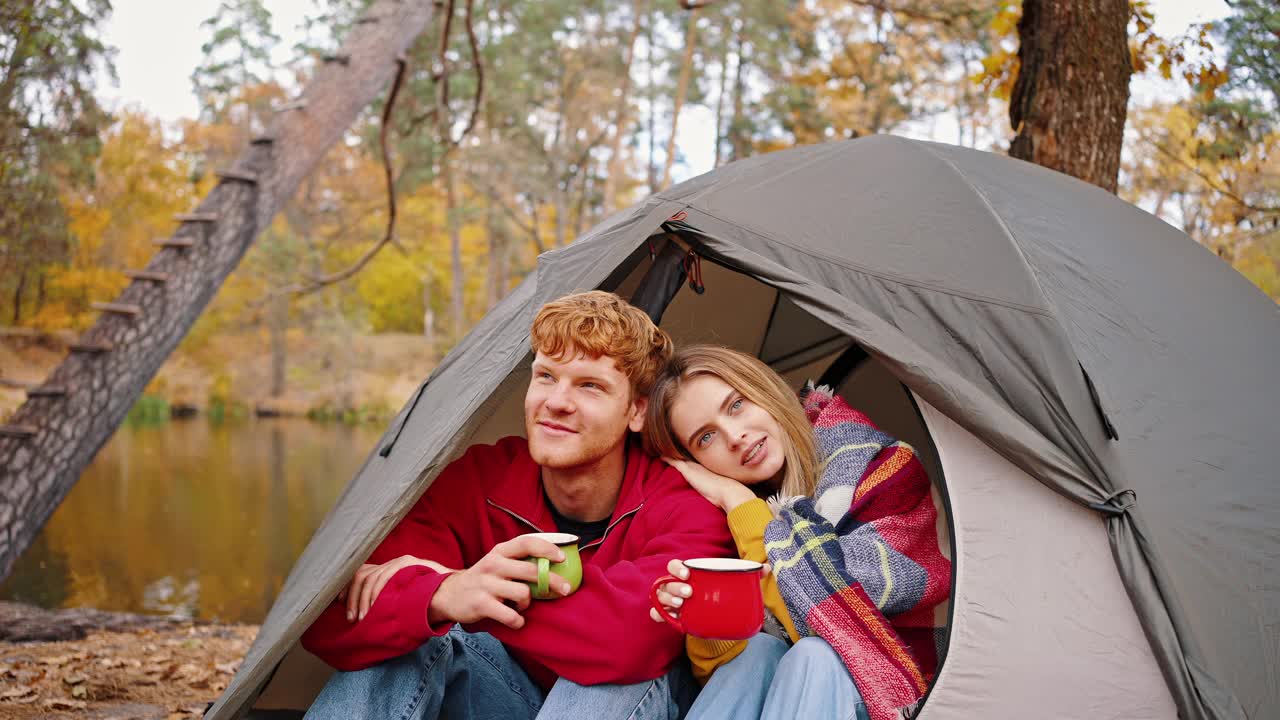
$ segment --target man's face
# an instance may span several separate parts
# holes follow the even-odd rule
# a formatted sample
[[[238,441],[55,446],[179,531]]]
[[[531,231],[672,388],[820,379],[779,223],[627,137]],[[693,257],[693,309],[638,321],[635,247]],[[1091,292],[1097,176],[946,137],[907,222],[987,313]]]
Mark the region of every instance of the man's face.
[[[541,466],[554,469],[576,468],[598,462],[621,444],[628,429],[638,432],[642,427],[647,397],[633,397],[629,380],[609,357],[587,358],[571,348],[562,358],[552,358],[537,352],[532,368],[532,375],[525,399],[525,422],[531,456]]]

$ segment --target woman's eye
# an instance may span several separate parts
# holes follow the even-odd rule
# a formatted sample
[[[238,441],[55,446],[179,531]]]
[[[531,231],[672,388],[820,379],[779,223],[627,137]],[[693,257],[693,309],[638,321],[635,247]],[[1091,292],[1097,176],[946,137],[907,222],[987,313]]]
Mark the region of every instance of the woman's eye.
[[[698,445],[700,448],[706,446],[710,441],[713,436],[714,432],[705,432],[698,440]]]
[[[735,412],[741,408],[744,402],[744,398],[738,398],[731,406],[731,411]]]

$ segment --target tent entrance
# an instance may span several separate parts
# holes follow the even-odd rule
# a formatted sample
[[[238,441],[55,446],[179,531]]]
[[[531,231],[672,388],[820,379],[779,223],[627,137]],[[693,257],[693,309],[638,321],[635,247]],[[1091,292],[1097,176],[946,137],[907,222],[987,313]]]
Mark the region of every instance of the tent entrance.
[[[660,326],[670,334],[678,346],[705,342],[725,345],[760,357],[798,391],[808,379],[830,382],[850,404],[868,415],[886,432],[914,446],[931,477],[938,514],[939,545],[945,557],[952,558],[953,538],[942,467],[928,428],[911,392],[852,340],[808,313],[768,284],[703,257],[701,267],[703,294],[681,286],[662,312]],[[471,419],[472,432],[459,447],[492,442],[509,435],[524,435],[523,399],[530,375],[531,354],[505,378]],[[290,650],[255,703],[255,710],[306,709],[332,671],[298,644]],[[654,236],[601,285],[630,300],[655,264],[649,259],[650,248],[660,253],[669,241],[663,234]],[[950,603],[939,612],[945,612],[950,626]],[[940,671],[946,655],[939,657]]]
[[[926,421],[912,393],[852,339],[818,319],[770,285],[703,256],[701,263],[702,294],[692,290],[687,282],[677,290],[661,313],[660,326],[671,335],[677,346],[702,343],[721,344],[759,357],[798,391],[808,379],[830,384],[854,407],[868,415],[884,431],[914,446],[932,481],[939,545],[944,556],[953,561],[953,533],[943,465]],[[529,379],[530,357],[516,368],[481,411],[487,414],[464,445],[493,442],[508,435],[523,435],[523,395]],[[602,286],[632,300],[649,272],[660,272],[659,263],[650,261],[650,254],[661,256],[670,241],[665,235],[655,235],[622,266],[630,271],[616,274]],[[951,618],[951,602],[937,608],[949,629]],[[939,672],[946,660],[945,651],[939,658]],[[957,575],[953,568],[953,597]]]

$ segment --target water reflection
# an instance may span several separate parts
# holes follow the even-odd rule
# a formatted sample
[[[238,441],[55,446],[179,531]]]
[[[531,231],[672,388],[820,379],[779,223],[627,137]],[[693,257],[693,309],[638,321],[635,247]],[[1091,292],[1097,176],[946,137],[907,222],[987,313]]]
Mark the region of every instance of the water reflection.
[[[263,420],[216,424],[194,419],[155,426],[123,426],[101,451],[1,588],[0,598],[34,603],[46,607],[87,607],[259,623],[280,590],[287,573],[327,511],[377,439],[381,429],[293,420]]]

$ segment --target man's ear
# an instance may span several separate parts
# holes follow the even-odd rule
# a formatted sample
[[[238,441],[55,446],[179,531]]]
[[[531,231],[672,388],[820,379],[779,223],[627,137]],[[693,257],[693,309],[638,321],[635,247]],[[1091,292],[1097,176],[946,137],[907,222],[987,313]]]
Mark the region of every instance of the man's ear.
[[[643,428],[646,415],[649,398],[647,396],[637,395],[633,401],[630,409],[628,427],[632,432],[640,432]]]

